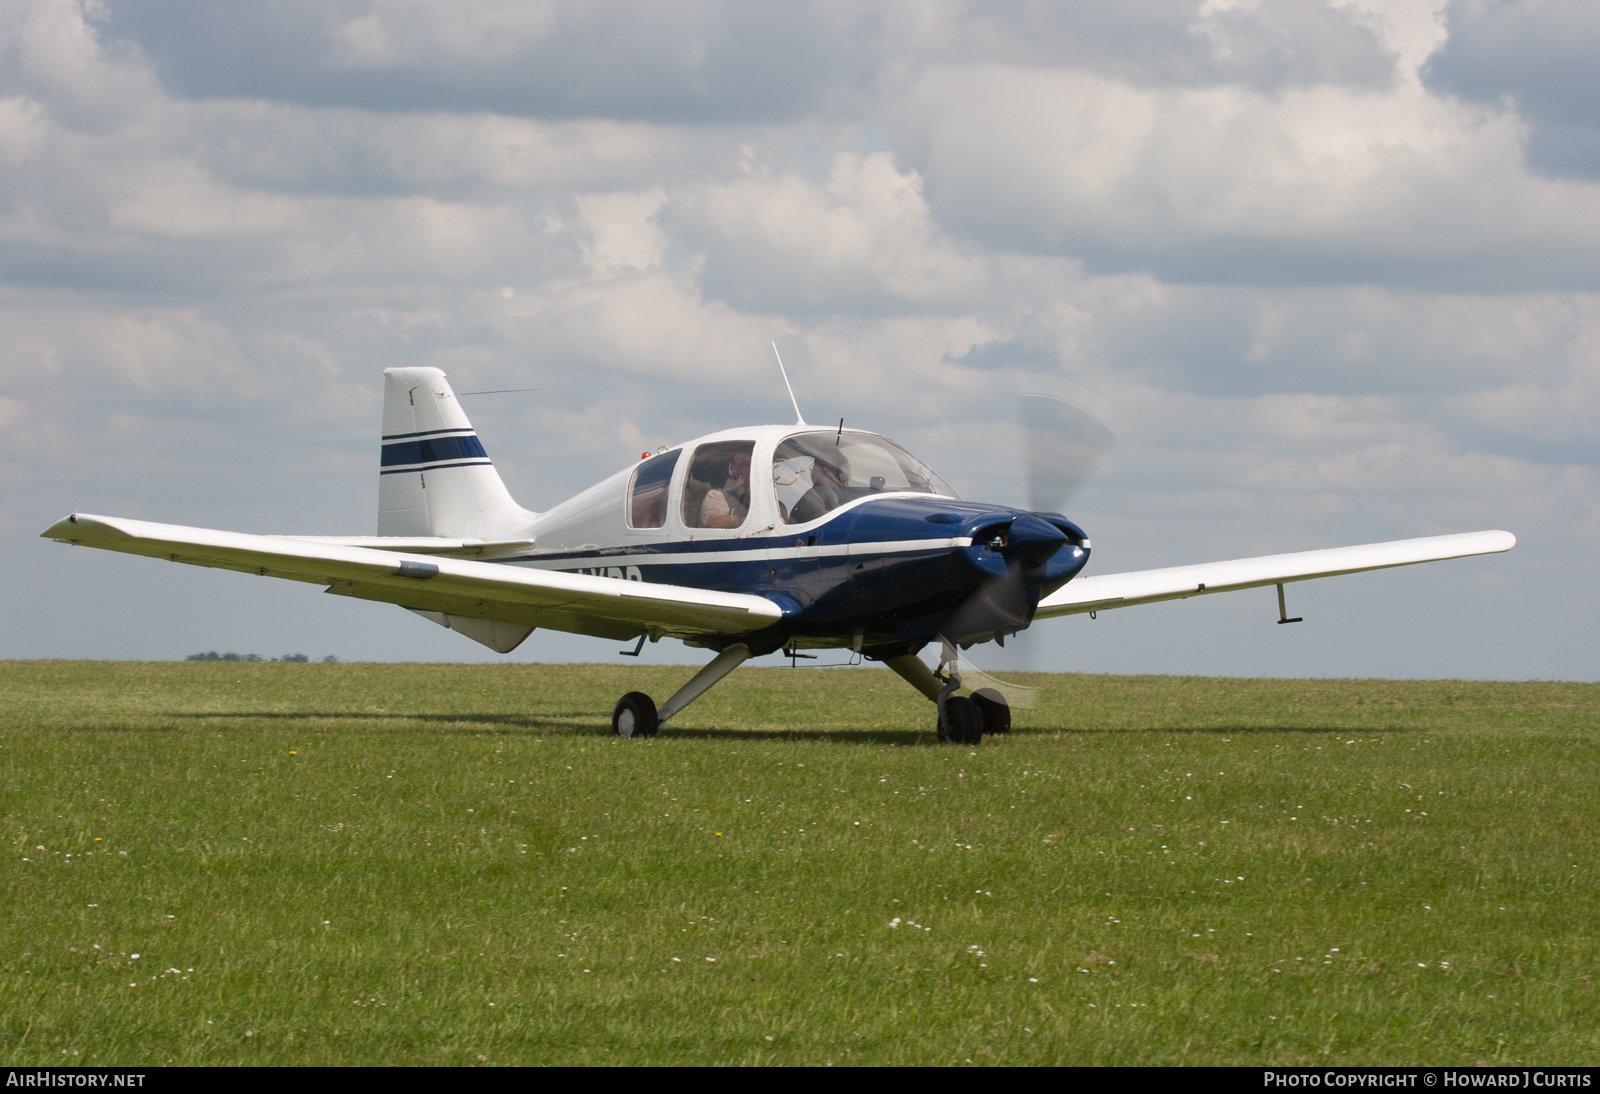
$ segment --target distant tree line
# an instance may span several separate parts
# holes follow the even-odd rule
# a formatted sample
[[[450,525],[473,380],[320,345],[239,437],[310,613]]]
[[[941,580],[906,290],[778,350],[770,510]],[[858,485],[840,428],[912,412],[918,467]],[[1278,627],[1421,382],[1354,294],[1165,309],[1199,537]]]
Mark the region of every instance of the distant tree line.
[[[188,655],[184,660],[192,662],[264,662],[309,663],[311,659],[303,653],[286,654],[278,658],[266,658],[257,653],[241,654],[233,652],[221,653],[211,651]],[[331,654],[319,659],[323,663],[338,663],[340,659]]]

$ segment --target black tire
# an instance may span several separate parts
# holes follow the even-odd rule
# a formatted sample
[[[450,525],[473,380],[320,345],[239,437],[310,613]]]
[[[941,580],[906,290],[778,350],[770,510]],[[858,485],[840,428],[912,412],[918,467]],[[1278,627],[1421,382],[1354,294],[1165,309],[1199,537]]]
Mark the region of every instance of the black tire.
[[[638,692],[630,692],[621,697],[614,708],[612,719],[612,734],[624,737],[651,737],[657,733],[659,722],[656,706],[649,695]]]
[[[946,699],[944,705],[944,731],[941,735],[942,739],[958,744],[975,745],[981,742],[983,727],[982,715],[973,700],[958,695]]]
[[[1009,734],[1011,727],[1011,712],[1008,704],[1001,693],[991,688],[983,688],[973,694],[972,699],[980,712],[982,723],[982,731],[985,736],[999,734]]]

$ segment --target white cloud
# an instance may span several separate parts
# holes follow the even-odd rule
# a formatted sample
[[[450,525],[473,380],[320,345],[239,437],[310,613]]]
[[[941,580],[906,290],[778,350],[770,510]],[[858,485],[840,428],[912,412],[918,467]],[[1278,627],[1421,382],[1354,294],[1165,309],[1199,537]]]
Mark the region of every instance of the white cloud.
[[[937,70],[920,84],[898,123],[906,138],[921,148],[937,215],[974,238],[1010,248],[1080,255],[1103,267],[1143,265],[1202,280],[1207,267],[1225,279],[1313,282],[1416,281],[1518,287],[1592,282],[1596,242],[1600,242],[1600,190],[1530,175],[1520,162],[1521,130],[1515,115],[1438,100],[1415,88],[1376,93],[1321,86],[1266,95],[1241,87],[1147,89],[1075,71],[984,67]]]
[[[436,5],[405,0],[377,0],[362,14],[339,23],[330,31],[332,46],[326,58],[334,67],[387,68],[418,65],[447,67],[498,66],[539,45],[551,30],[557,16],[551,3],[532,2],[460,4],[447,12]]]
[[[922,180],[916,172],[898,171],[890,154],[842,151],[835,155],[824,180],[814,181],[798,174],[774,174],[750,162],[743,177],[689,191],[678,214],[709,255],[708,278],[732,298],[746,302],[783,299],[822,308],[849,310],[896,300],[942,308],[983,291],[983,262],[952,247],[933,220],[922,192]]]
[[[66,294],[6,294],[0,297],[0,341],[7,347],[5,377],[9,390],[31,392],[36,399],[51,393],[98,399],[178,392],[188,397],[234,382],[243,370],[230,330],[197,307],[114,307],[89,305]]]
[[[549,122],[484,113],[465,115],[436,112],[380,113],[348,108],[315,108],[290,103],[229,99],[180,104],[172,109],[185,120],[181,146],[222,177],[241,185],[371,195],[403,191],[435,194],[495,194],[501,197],[535,191],[583,189],[657,180],[663,174],[680,175],[697,163],[698,142],[647,125],[598,119]]]
[[[668,238],[655,219],[666,200],[666,193],[658,189],[643,193],[588,194],[577,197],[576,204],[589,234],[583,245],[585,263],[591,272],[602,277],[627,270],[644,271],[660,265],[666,254]]]

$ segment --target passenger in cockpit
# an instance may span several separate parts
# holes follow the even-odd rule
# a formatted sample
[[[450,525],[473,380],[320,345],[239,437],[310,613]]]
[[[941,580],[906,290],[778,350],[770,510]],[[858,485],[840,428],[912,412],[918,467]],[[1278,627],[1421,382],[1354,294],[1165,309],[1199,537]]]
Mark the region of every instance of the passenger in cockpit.
[[[815,457],[811,470],[812,488],[796,502],[788,518],[791,523],[803,523],[820,517],[836,508],[846,500],[849,487],[850,464],[842,452],[829,453],[827,458]]]
[[[746,447],[734,452],[730,459],[726,477],[720,489],[708,490],[702,503],[700,513],[702,527],[727,529],[742,526],[748,514],[750,498],[751,449]]]

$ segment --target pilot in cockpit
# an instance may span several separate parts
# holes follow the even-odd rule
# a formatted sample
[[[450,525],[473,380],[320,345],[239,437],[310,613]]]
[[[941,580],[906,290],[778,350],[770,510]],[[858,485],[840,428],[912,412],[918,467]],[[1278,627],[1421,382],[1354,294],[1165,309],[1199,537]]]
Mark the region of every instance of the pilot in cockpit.
[[[827,458],[815,457],[811,470],[812,488],[796,502],[788,518],[790,523],[803,523],[817,518],[831,511],[848,500],[850,464],[842,452],[832,452]]]
[[[708,490],[700,506],[701,527],[727,529],[740,527],[747,517],[750,503],[750,485],[751,451],[748,446],[734,452],[729,461],[727,475],[720,488]]]

